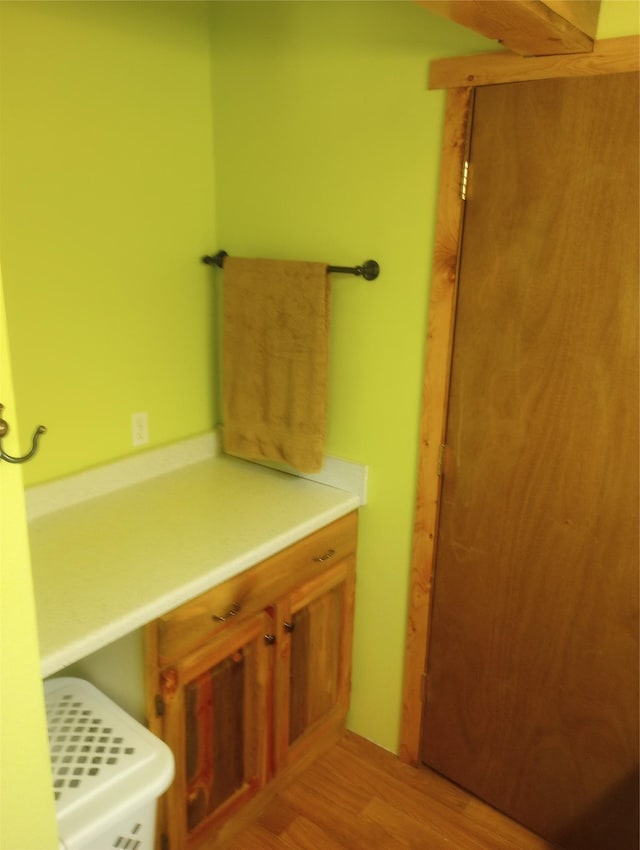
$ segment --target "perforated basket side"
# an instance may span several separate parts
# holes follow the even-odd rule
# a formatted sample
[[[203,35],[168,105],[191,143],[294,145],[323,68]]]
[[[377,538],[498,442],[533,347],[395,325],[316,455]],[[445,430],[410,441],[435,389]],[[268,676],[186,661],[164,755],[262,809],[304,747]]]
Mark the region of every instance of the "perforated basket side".
[[[97,835],[92,835],[88,843],[81,838],[70,843],[66,842],[65,850],[154,850],[155,840],[156,799],[150,801],[142,807],[116,823],[110,824],[105,831]]]
[[[174,770],[173,756],[167,746],[90,684],[79,679],[61,678],[46,681],[45,688],[54,791],[59,833],[69,850],[100,850],[96,835],[112,833],[112,825],[115,821],[128,820],[148,802],[155,812],[156,798],[170,785]],[[121,846],[132,850],[142,839],[131,834]],[[112,841],[104,846],[110,848],[118,845]],[[135,850],[143,850],[144,845],[140,844]]]

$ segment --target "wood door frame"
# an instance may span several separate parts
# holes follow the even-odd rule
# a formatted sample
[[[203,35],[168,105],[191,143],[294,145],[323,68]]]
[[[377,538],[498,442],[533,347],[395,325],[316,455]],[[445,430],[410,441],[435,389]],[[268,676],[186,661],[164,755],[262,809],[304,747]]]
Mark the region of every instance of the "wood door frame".
[[[461,181],[469,136],[468,128],[475,86],[540,79],[631,72],[640,70],[640,35],[599,41],[591,54],[525,58],[503,53],[439,60],[431,63],[429,88],[448,88],[447,95],[428,317],[426,356],[423,377],[423,392],[412,551],[399,756],[401,761],[418,766],[420,755],[433,579],[441,485],[441,447],[444,442],[454,333],[464,203],[461,197]]]

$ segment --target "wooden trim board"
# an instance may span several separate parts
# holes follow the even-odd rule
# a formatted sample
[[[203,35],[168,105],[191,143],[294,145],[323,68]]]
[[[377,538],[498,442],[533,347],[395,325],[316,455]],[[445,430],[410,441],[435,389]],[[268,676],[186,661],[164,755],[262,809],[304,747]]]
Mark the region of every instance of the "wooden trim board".
[[[593,52],[564,55],[524,57],[505,51],[501,52],[435,60],[430,65],[428,89],[438,89],[487,85],[552,78],[587,76],[640,70],[640,34],[604,40],[595,43]]]
[[[418,476],[412,555],[411,588],[408,619],[400,756],[403,761],[417,764],[421,729],[423,672],[425,668],[434,553],[436,536],[440,481],[438,470],[440,447],[444,438],[458,268],[458,248],[463,218],[463,203],[460,192],[462,168],[468,143],[467,125],[472,103],[472,88],[449,90],[447,97],[434,255],[428,320],[427,345],[421,418]]]

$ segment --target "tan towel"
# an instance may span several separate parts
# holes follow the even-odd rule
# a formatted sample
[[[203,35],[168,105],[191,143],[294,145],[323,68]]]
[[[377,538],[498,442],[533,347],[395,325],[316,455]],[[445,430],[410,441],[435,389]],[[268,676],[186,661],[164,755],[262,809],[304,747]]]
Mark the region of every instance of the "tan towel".
[[[226,257],[224,263],[223,296],[223,395],[225,452],[254,460],[283,461],[303,473],[321,470],[326,433],[329,337],[329,278],[326,264]]]

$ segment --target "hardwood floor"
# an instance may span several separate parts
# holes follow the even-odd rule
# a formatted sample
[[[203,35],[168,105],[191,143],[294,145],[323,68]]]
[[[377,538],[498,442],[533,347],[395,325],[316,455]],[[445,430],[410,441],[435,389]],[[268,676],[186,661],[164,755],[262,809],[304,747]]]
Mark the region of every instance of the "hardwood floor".
[[[259,818],[231,841],[226,850],[554,850],[554,846],[528,831],[433,772],[426,769],[417,770],[401,763],[393,755],[348,731],[333,749],[304,772],[276,796]]]

